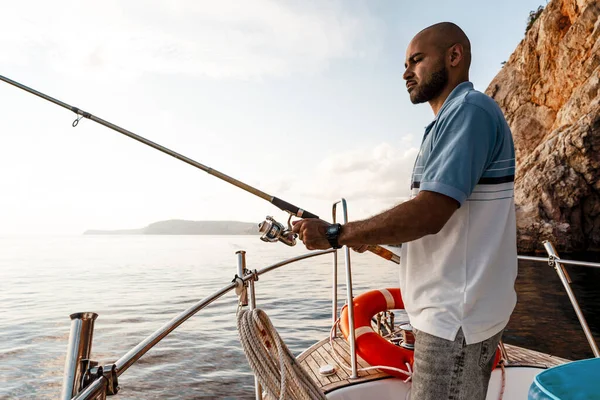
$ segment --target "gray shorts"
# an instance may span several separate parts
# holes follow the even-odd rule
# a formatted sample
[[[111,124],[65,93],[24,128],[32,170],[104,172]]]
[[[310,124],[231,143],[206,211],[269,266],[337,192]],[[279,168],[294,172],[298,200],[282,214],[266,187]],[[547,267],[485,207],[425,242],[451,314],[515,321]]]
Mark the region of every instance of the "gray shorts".
[[[415,329],[414,373],[412,379],[411,400],[485,400],[492,370],[495,353],[503,331],[482,342],[467,345],[461,328],[454,341],[446,340]]]

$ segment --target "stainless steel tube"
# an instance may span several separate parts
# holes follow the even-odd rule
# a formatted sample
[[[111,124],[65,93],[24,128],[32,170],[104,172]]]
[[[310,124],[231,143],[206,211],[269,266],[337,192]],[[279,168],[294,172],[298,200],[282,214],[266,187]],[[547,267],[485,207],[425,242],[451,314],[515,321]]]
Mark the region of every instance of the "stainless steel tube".
[[[337,251],[333,253],[333,263],[332,282],[333,280],[332,289],[332,315],[333,337],[337,336],[337,327],[336,323],[337,319],[337,288],[338,284],[337,280],[338,270],[338,255]]]
[[[193,315],[213,302],[231,290],[235,288],[235,283],[233,282],[193,305],[169,321],[122,357],[115,363],[117,370],[117,375],[119,376],[144,354],[171,332]],[[301,260],[306,259],[335,251],[329,248],[329,250],[319,251],[306,254],[296,257],[268,266],[257,272],[258,276],[270,271],[291,263]],[[245,281],[252,279],[251,275],[242,278]]]
[[[240,250],[236,252],[237,258],[237,273],[238,277],[243,278],[245,274],[246,267],[245,256],[246,252],[242,250]]]
[[[587,262],[581,261],[569,260],[559,259],[559,262],[562,264],[570,265],[583,266],[596,268],[600,268],[600,263]]]
[[[337,327],[336,323],[337,319],[337,305],[338,283],[338,253],[336,250],[333,254],[333,261],[332,284],[332,324],[333,330],[332,334],[334,337],[337,336]],[[337,202],[332,205],[332,218],[334,225],[336,222],[336,210]]]
[[[169,321],[122,357],[115,364],[118,377],[123,373],[141,357],[171,332],[196,313],[227,293],[235,288],[236,284],[233,282],[218,291],[196,303]],[[279,262],[266,267],[255,273],[259,276],[294,262],[319,256],[330,253],[335,252],[332,248],[327,250],[317,251],[308,253]],[[105,390],[107,380],[103,378],[95,381],[76,397],[77,400],[88,400],[93,398]],[[253,275],[248,275],[242,278],[244,282],[253,280]],[[254,288],[250,286],[251,298],[254,297]]]
[[[235,282],[233,282],[213,294],[191,306],[168,322],[123,356],[115,362],[117,375],[119,376],[124,372],[149,350],[161,340],[176,328],[196,313],[216,300],[235,287]]]
[[[517,256],[518,261],[519,260],[530,261],[547,262],[546,263],[550,260],[549,259],[548,257],[544,257],[526,256]]]
[[[562,259],[557,257],[555,260],[565,265],[570,265],[583,266],[595,268],[600,268],[600,263],[588,262],[582,261],[568,260]],[[524,256],[519,256],[517,257],[519,260],[538,261],[543,262],[547,262],[550,260],[546,257]]]
[[[196,313],[227,293],[235,288],[235,283],[231,283],[218,291],[193,305],[168,322],[118,360],[115,364],[117,369],[118,377],[144,354],[177,327]],[[333,249],[326,250],[309,253],[270,265],[257,272],[257,275],[261,275],[286,265],[297,261],[314,257],[333,252]],[[252,279],[251,274],[242,279],[245,281]]]
[[[249,302],[249,306],[250,310],[254,310],[256,307],[256,300],[255,283],[253,279],[249,279],[249,295],[250,299]]]
[[[237,259],[237,276],[243,279],[246,269],[246,265],[245,256],[246,252],[242,250],[236,251]],[[247,285],[246,281],[243,281],[244,288],[241,292],[239,301],[242,306],[248,306],[248,293],[246,289]]]
[[[315,257],[330,253],[337,251],[334,249],[328,249],[324,250],[315,251],[308,253],[279,262],[263,268],[257,272],[259,276],[278,268],[298,261]],[[251,276],[247,276],[244,281],[251,279]]]
[[[250,275],[249,275],[252,279],[248,279],[249,287],[249,309],[253,311],[256,307],[255,282],[251,273]],[[255,400],[263,400],[262,391],[262,387],[255,374],[254,378],[255,386]],[[246,271],[246,266],[245,253],[240,257],[238,257],[238,271],[241,265],[239,264],[243,265],[243,270]],[[243,274],[240,276],[244,276]]]
[[[106,396],[107,383],[107,379],[103,376],[93,382],[83,391],[76,396],[73,400],[87,400],[101,398],[105,398]]]
[[[548,254],[555,264],[555,269],[567,293],[578,318],[595,357],[600,357],[600,352],[590,329],[571,288],[569,283],[570,283],[563,265],[557,261],[558,255],[552,243],[548,241],[544,241],[543,244]]]
[[[352,374],[350,378],[354,379],[358,378],[357,369],[356,341],[355,337],[354,318],[352,280],[350,256],[350,249],[347,245],[343,246],[345,254],[346,283],[347,295],[348,317],[349,321],[350,349]],[[345,225],[348,221],[347,204],[345,199],[341,199],[343,214],[343,219]]]
[[[80,391],[82,383],[82,378],[85,373],[83,360],[90,359],[93,337],[94,322],[99,315],[92,312],[82,312],[76,313],[70,315],[71,321],[71,326],[67,354],[65,362],[65,366],[63,384],[61,396],[61,400],[69,400]]]

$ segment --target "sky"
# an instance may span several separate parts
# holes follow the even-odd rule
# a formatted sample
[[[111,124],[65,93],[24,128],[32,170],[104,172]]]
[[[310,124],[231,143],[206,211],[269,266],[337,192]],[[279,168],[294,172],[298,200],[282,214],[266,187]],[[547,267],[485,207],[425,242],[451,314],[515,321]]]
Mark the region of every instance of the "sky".
[[[546,1],[520,0],[491,1],[471,0],[407,2],[398,0],[196,1],[26,1],[0,0],[0,74],[147,138],[196,161],[331,221],[331,204],[343,197],[348,201],[349,220],[365,218],[396,205],[409,196],[410,175],[424,128],[434,117],[428,104],[411,104],[402,77],[406,47],[414,35],[427,26],[446,20],[458,24],[471,40],[473,57],[470,76],[475,88],[484,91],[523,38],[528,14]],[[195,168],[84,118],[75,129],[71,126],[76,114],[0,81],[0,234],[79,234],[88,229],[134,229],[165,219],[262,221],[269,214],[284,223],[287,215],[269,203]]]

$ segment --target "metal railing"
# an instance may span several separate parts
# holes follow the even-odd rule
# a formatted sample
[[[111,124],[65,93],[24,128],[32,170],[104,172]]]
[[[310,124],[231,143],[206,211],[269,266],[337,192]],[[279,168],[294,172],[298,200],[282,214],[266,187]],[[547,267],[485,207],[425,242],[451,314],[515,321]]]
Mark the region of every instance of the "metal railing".
[[[568,265],[583,266],[595,268],[600,268],[600,263],[589,262],[585,262],[572,260],[562,259],[557,256],[553,260],[561,264]],[[518,260],[525,260],[534,261],[549,262],[549,257],[522,256],[518,256]]]
[[[346,284],[346,294],[347,292],[346,304],[348,308],[348,327],[355,327],[354,320],[353,291],[350,255],[350,248],[347,246],[343,246],[345,258]],[[350,379],[355,379],[358,377],[356,346],[355,329],[349,329],[349,341],[351,361],[351,374]],[[342,212],[344,225],[348,222],[347,201],[342,198],[341,200],[333,204],[332,210],[334,222],[335,224],[336,216],[336,207],[340,202],[342,205]],[[336,293],[333,300],[335,311],[337,315],[337,279],[334,284],[334,293]],[[337,274],[337,264],[334,269],[336,276]],[[332,322],[335,326],[336,319]]]
[[[83,380],[84,374],[90,366],[88,360],[90,359],[92,346],[94,321],[99,315],[95,313],[76,313],[71,315],[71,329],[69,337],[68,351],[65,363],[65,371],[63,383],[63,388],[61,396],[62,399],[71,399],[73,395],[78,393],[84,384]]]
[[[556,250],[552,243],[548,241],[544,241],[543,244],[545,249],[548,254],[548,258],[524,256],[518,256],[518,259],[525,260],[546,262],[555,269],[564,287],[586,337],[595,357],[600,357],[600,352],[590,329],[570,285],[572,282],[564,265],[562,264],[567,264],[600,268],[600,264],[596,263],[566,260],[560,259]]]
[[[298,261],[337,252],[333,249],[316,251],[275,263],[260,270],[249,271],[245,269],[244,252],[238,252],[238,274],[242,269],[244,276],[237,275],[233,282],[194,304],[158,329],[123,356],[107,369],[101,368],[95,369],[90,379],[94,380],[78,394],[77,391],[83,386],[79,385],[73,390],[67,390],[63,389],[62,400],[69,400],[73,398],[79,400],[103,398],[108,394],[115,394],[118,390],[116,383],[116,378],[121,375],[147,352],[185,321],[204,308],[234,289],[246,290],[245,285],[249,283],[250,308],[255,308],[255,297],[254,282],[259,276],[284,266]],[[69,360],[74,357],[69,357],[65,366],[65,377],[80,376],[86,373],[85,365],[90,352],[85,352],[74,361]],[[80,354],[77,349],[81,340],[74,340],[70,338],[69,343],[68,354]],[[81,330],[76,331],[72,329],[71,334],[78,337]],[[257,400],[261,390],[257,386]]]
[[[72,400],[103,399],[118,392],[118,378],[147,352],[184,322],[204,308],[234,289],[239,296],[241,305],[248,305],[252,311],[256,306],[255,283],[259,276],[289,264],[299,261],[327,254],[333,254],[332,326],[336,324],[338,308],[337,249],[312,252],[276,263],[259,270],[250,271],[246,268],[245,251],[237,251],[237,274],[232,282],[210,295],[194,304],[162,326],[119,359],[113,364],[98,367],[90,358],[92,343],[94,321],[98,315],[91,313],[79,313],[71,315],[72,320],[61,400]],[[600,268],[600,264],[560,259],[552,244],[547,241],[543,243],[549,257],[518,256],[519,260],[546,262],[554,268],[563,284],[595,356],[600,358],[600,353],[577,301],[570,286],[571,280],[563,264]],[[344,246],[348,313],[349,327],[354,325],[354,316],[350,254],[348,246]],[[356,340],[354,329],[349,329],[349,340],[352,372],[351,379],[358,379],[357,368]],[[342,203],[343,223],[348,223],[347,203],[344,198],[333,204],[332,211],[334,224],[336,220],[336,205]],[[262,399],[262,389],[255,377],[255,396],[257,400]]]

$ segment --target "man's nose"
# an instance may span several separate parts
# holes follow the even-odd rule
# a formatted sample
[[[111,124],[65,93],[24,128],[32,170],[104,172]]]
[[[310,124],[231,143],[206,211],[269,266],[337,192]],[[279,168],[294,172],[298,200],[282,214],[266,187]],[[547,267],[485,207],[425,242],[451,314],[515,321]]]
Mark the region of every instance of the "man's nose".
[[[411,68],[407,68],[403,74],[403,78],[404,80],[408,80],[413,77],[414,77],[414,73]]]

